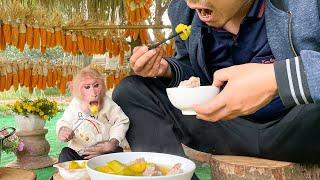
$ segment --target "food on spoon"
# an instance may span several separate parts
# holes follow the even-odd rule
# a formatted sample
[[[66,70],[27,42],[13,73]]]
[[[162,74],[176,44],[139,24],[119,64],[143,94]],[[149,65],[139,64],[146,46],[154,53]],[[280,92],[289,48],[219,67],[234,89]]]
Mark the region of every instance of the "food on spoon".
[[[183,87],[186,88],[190,88],[199,87],[200,85],[200,79],[199,77],[195,77],[193,76],[191,77],[187,80],[181,81],[178,87],[179,88]]]
[[[98,106],[96,104],[92,104],[91,106],[90,104],[90,111],[93,115],[97,115],[98,111]]]
[[[176,33],[179,33],[177,34],[182,33],[179,35],[182,40],[187,40],[191,32],[191,25],[188,26],[180,23],[180,24],[177,25],[175,29]]]

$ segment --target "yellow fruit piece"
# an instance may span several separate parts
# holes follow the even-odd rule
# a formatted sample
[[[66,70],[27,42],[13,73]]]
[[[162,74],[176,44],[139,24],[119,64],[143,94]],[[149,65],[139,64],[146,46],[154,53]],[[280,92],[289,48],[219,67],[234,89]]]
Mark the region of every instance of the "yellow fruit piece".
[[[177,25],[175,29],[176,33],[182,33],[179,35],[182,40],[187,40],[191,32],[191,25],[188,26],[180,23],[180,24]]]
[[[118,173],[122,171],[125,167],[125,165],[120,162],[116,160],[111,160],[113,161],[110,161],[107,163],[108,167],[112,169],[113,172]]]
[[[163,175],[167,175],[170,169],[169,168],[164,166],[160,166],[160,168],[159,169],[162,174]]]
[[[96,167],[98,168],[94,169],[100,172],[107,173],[113,173],[112,169],[110,167],[106,166],[99,166],[101,167]]]
[[[90,112],[94,115],[96,115],[98,112],[98,106],[96,105],[91,105],[90,108]]]
[[[72,161],[68,164],[68,168],[71,169],[78,169],[82,168],[76,161]]]
[[[81,165],[82,168],[86,168],[87,162],[85,161],[83,161]]]
[[[139,162],[129,165],[128,168],[129,169],[135,173],[143,173],[145,170],[147,166],[147,162],[145,161],[141,161],[143,162]]]
[[[139,174],[132,171],[127,167],[126,166],[123,170],[118,173],[115,173],[119,175],[132,176],[137,176],[141,175],[141,173]]]

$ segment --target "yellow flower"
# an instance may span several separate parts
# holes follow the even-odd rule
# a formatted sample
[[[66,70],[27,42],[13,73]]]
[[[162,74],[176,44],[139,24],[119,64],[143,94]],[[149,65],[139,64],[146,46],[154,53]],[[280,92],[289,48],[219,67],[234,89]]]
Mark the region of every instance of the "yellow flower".
[[[44,114],[43,110],[42,112],[41,110],[39,113],[40,116],[43,116]]]
[[[47,120],[48,118],[47,114],[46,116],[45,114],[43,117],[44,120]]]

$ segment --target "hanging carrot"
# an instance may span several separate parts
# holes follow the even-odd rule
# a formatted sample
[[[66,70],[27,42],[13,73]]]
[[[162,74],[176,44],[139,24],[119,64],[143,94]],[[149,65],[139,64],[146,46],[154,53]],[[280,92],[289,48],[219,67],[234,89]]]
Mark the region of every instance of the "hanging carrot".
[[[0,22],[0,51],[5,50],[6,46],[5,40],[4,37],[3,26]]]
[[[67,71],[66,66],[63,66],[62,69],[62,73],[60,85],[59,89],[60,93],[64,95],[66,91],[67,76]]]
[[[26,38],[26,42],[28,45],[30,50],[31,49],[33,48],[33,37],[34,39],[33,34],[33,27],[29,24],[27,24]]]
[[[46,88],[48,80],[48,64],[46,63],[44,63],[42,69],[43,73],[42,71],[43,74],[42,79],[42,83],[41,90],[44,90]]]
[[[31,85],[29,85],[33,88],[36,88],[38,83],[39,77],[38,72],[38,68],[36,63],[33,64],[32,72],[32,76]]]
[[[12,28],[11,23],[4,21],[3,28],[4,37],[6,44],[11,44],[12,42],[12,35],[11,37],[12,32]]]
[[[135,11],[135,17],[137,22],[139,22],[141,20],[140,9],[141,8],[136,8]]]
[[[25,65],[22,61],[18,63],[18,74],[19,82],[20,86],[23,86],[24,82],[24,69]]]
[[[47,86],[50,87],[52,87],[53,83],[53,75],[52,66],[50,65],[49,64],[48,69],[47,82]]]
[[[70,32],[67,32],[66,35],[66,51],[67,53],[71,53],[72,51],[72,36]]]
[[[19,27],[19,35],[18,46],[18,50],[19,48],[20,52],[23,52],[24,50],[25,45],[26,41],[26,31],[27,31],[26,27],[24,23],[21,23]]]
[[[65,39],[65,35],[64,31],[61,31],[61,45],[65,51],[66,45]]]
[[[12,35],[11,33],[12,37],[12,45],[18,48],[19,33],[19,24],[17,23],[13,23],[12,26]]]
[[[104,54],[104,49],[105,49],[104,45],[104,41],[102,36],[100,36],[99,39],[99,54]]]
[[[12,85],[13,76],[12,72],[12,68],[11,64],[7,63],[6,66],[7,77],[6,86],[6,90],[9,90]]]
[[[33,28],[33,48],[38,49],[40,48],[40,30],[38,25],[34,25]]]
[[[57,80],[58,75],[57,72],[56,68],[52,68],[52,86],[50,87],[52,87],[56,86]]]
[[[78,47],[81,53],[82,52],[83,54],[84,50],[84,39],[82,34],[81,33],[80,31],[77,35],[77,39]]]
[[[52,47],[50,46],[51,44],[51,39],[54,31],[53,28],[47,28],[46,31],[46,47]]]
[[[25,62],[24,71],[24,86],[28,87],[32,86],[32,80],[31,82],[32,78],[32,68],[33,68],[32,64],[31,64],[27,62],[26,64]]]
[[[87,55],[88,54],[89,46],[89,38],[87,34],[82,35],[84,36],[83,40],[84,44],[84,51]]]
[[[67,80],[68,82],[73,80],[72,66],[70,64],[67,68]]]
[[[141,19],[143,20],[147,19],[146,13],[144,7],[141,7],[139,8],[140,10]]]
[[[72,55],[76,55],[77,51],[78,53],[78,48],[77,37],[75,33],[72,33]]]
[[[37,65],[38,79],[37,83],[36,84],[38,85],[36,85],[39,90],[42,90],[43,84],[43,76],[44,78],[43,69],[43,65],[39,63]]]
[[[41,52],[43,55],[46,51],[46,47],[45,46],[41,46]]]
[[[56,44],[55,32],[53,31],[49,33],[51,33],[51,39],[49,47],[53,48],[54,47],[58,44]]]
[[[17,62],[13,62],[12,65],[13,82],[14,83],[12,83],[15,90],[17,90],[19,86],[19,81],[18,70],[18,66]]]
[[[3,63],[2,67],[0,64],[0,92],[3,92],[6,88],[7,74],[5,65]]]
[[[61,47],[62,43],[61,40],[62,42],[61,37],[61,27],[55,27],[54,33],[55,31],[55,37],[56,45],[60,45]]]
[[[47,32],[45,27],[40,27],[40,31],[41,41],[41,47],[45,47],[47,43]]]

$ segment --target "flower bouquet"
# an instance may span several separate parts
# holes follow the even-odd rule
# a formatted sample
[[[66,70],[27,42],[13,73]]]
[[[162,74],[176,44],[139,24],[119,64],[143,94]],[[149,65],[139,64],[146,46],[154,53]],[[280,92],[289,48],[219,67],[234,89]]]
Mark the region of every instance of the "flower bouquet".
[[[39,116],[42,120],[48,120],[52,118],[58,111],[57,101],[51,101],[45,98],[38,98],[34,100],[26,99],[28,98],[24,98],[19,100],[18,100],[12,105],[10,105],[10,108],[17,114],[25,116],[29,116],[31,114]]]
[[[28,98],[22,98],[24,99],[17,100],[13,105],[9,105],[9,107],[16,115],[17,130],[20,131],[30,131],[42,129],[44,128],[46,120],[50,120],[52,118],[57,114],[58,110],[57,102],[56,101],[52,101],[45,98],[38,98],[34,100],[26,99]]]
[[[1,160],[1,155],[2,151],[6,153],[15,153],[18,151],[22,151],[24,146],[23,140],[19,138],[19,137],[14,134],[15,132],[15,128],[9,127],[10,128],[6,128],[0,129],[0,162]]]

